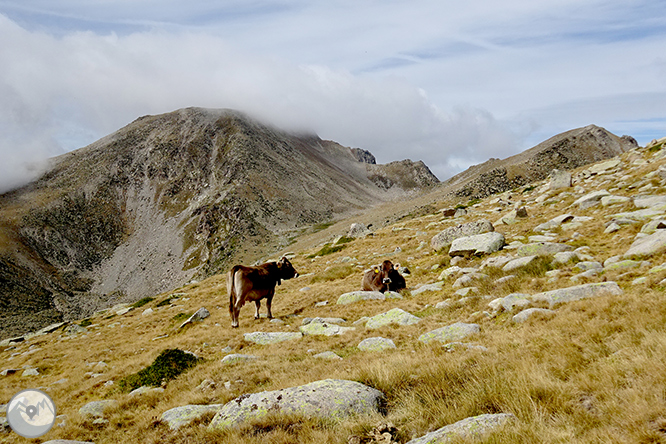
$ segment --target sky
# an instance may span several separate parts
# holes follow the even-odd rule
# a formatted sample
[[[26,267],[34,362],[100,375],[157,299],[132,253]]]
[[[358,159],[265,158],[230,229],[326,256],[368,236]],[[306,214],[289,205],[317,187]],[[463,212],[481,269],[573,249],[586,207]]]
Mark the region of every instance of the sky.
[[[0,0],[0,193],[23,184],[39,175],[47,158],[81,148],[147,114],[159,114],[190,106],[237,109],[283,129],[314,132],[324,139],[370,150],[380,163],[404,159],[423,160],[441,180],[491,157],[506,158],[563,131],[595,123],[618,135],[631,135],[642,145],[666,134],[666,6],[661,1],[627,0],[470,0],[465,2],[445,0],[189,0]]]

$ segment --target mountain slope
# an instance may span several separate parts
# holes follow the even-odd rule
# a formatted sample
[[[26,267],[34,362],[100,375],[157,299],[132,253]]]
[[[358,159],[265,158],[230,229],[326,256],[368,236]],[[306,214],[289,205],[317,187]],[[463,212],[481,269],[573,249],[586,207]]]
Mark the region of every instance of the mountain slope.
[[[261,124],[236,111],[190,108],[156,116],[146,116],[87,147],[55,158],[49,170],[38,180],[21,189],[0,196],[0,218],[4,240],[0,245],[0,282],[7,291],[0,331],[20,321],[7,319],[42,312],[52,321],[61,312],[67,317],[81,317],[105,305],[151,295],[224,270],[232,260],[252,261],[277,247],[287,245],[290,237],[311,225],[405,194],[404,190],[438,183],[425,165],[404,165],[395,178],[392,171],[367,171],[371,167],[382,167],[359,162],[350,149],[312,135],[295,135]],[[417,167],[424,182],[403,184],[408,169]],[[390,186],[377,186],[369,177],[379,177]]]

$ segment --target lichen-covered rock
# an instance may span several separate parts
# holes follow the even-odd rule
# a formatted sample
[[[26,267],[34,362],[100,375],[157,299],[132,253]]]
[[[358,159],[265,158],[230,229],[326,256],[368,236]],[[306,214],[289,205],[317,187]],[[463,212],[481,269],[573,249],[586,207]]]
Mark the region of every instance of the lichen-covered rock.
[[[443,287],[444,283],[442,282],[435,282],[437,283],[425,284],[416,289],[411,291],[411,294],[414,296],[423,293],[427,291],[441,291]]]
[[[509,312],[513,310],[515,306],[516,307],[521,308],[526,306],[530,304],[530,295],[521,293],[513,293],[504,297],[495,299],[488,304],[489,308],[490,308],[494,311],[498,311],[502,309]]]
[[[471,335],[479,332],[480,328],[478,324],[471,324],[459,322],[451,325],[434,330],[423,334],[419,337],[419,341],[427,344],[433,341],[444,343],[459,341]]]
[[[554,169],[551,173],[549,187],[550,190],[554,190],[564,188],[568,188],[572,186],[572,175],[570,171]]]
[[[657,230],[652,234],[635,240],[623,256],[629,258],[633,256],[644,257],[655,255],[666,251],[666,230]]]
[[[411,440],[406,444],[443,444],[463,439],[480,438],[503,426],[508,423],[516,420],[515,415],[502,413],[500,414],[486,414],[468,418],[446,426],[427,434],[422,437]]]
[[[552,307],[559,303],[564,303],[592,297],[596,297],[604,295],[619,295],[624,293],[616,282],[603,282],[599,283],[593,283],[553,290],[532,295],[531,301],[543,301],[548,303]]]
[[[342,305],[363,301],[370,300],[402,299],[402,297],[399,293],[390,291],[383,293],[376,291],[353,291],[355,292],[346,293],[342,295],[338,298],[337,304]]]
[[[529,256],[533,255],[544,256],[551,256],[557,253],[573,250],[573,247],[565,244],[549,242],[534,242],[536,243],[531,243],[520,246],[517,250],[517,254],[520,256]]]
[[[422,319],[399,308],[394,308],[385,313],[379,314],[370,318],[367,322],[365,326],[371,329],[379,328],[387,325],[394,324],[402,326],[411,325],[419,322]]]
[[[397,348],[394,342],[390,339],[379,337],[374,337],[372,338],[368,338],[360,342],[358,345],[359,350],[364,351],[379,352],[391,349],[395,349]]]
[[[129,393],[129,396],[137,396],[147,394],[155,394],[162,393],[166,390],[165,389],[161,387],[159,387],[143,386],[133,390]]]
[[[473,255],[490,254],[500,250],[505,245],[505,239],[503,234],[493,231],[493,232],[458,238],[453,241],[449,250],[449,256],[464,256]]]
[[[584,209],[592,207],[598,205],[604,196],[610,196],[609,192],[605,190],[600,190],[585,195],[575,201],[572,205],[578,205],[580,209]]]
[[[238,425],[250,419],[263,417],[271,413],[295,414],[311,417],[341,420],[353,415],[364,414],[370,414],[378,412],[383,401],[383,394],[377,390],[354,381],[328,379],[300,386],[278,390],[244,395],[231,401],[223,406],[214,417],[209,426],[209,430],[220,430]]]
[[[79,413],[82,417],[86,417],[90,418],[92,417],[99,418],[104,417],[104,411],[108,408],[113,408],[118,406],[118,402],[115,400],[101,400],[87,403],[79,409]]]
[[[651,195],[649,196],[634,196],[633,201],[634,205],[638,208],[649,208],[658,206],[666,204],[666,195]]]
[[[331,351],[327,351],[320,353],[316,354],[313,356],[314,358],[332,360],[342,360],[343,358]]]
[[[573,221],[574,216],[570,214],[562,214],[548,221],[538,225],[534,229],[535,232],[541,232],[549,230],[558,227],[563,224],[569,222]]]
[[[438,234],[431,239],[431,247],[437,251],[449,247],[455,239],[494,231],[494,227],[490,221],[484,219],[478,221],[461,224],[454,227],[449,227]]]
[[[345,327],[335,324],[324,322],[311,322],[307,324],[300,327],[300,332],[304,335],[315,335],[332,336],[344,334],[344,333],[355,330],[355,327]]]
[[[160,420],[162,422],[168,424],[171,430],[176,430],[181,427],[188,425],[210,412],[219,412],[225,404],[214,404],[212,405],[187,405],[174,408],[166,411],[161,415]]]
[[[299,332],[254,332],[250,333],[245,333],[244,336],[245,341],[254,343],[262,345],[273,344],[285,341],[292,340],[301,339],[303,335]]]
[[[532,316],[536,314],[546,315],[550,316],[555,314],[555,311],[547,309],[539,308],[530,308],[520,312],[512,317],[513,322],[517,323],[521,323],[526,321]]]
[[[528,266],[538,260],[538,255],[529,255],[531,256],[526,256],[511,260],[505,264],[502,268],[503,271],[508,272],[524,267]]]
[[[204,307],[202,307],[199,309],[191,316],[184,322],[181,324],[179,328],[182,328],[193,323],[202,321],[203,320],[210,316],[210,312]]]
[[[302,325],[307,325],[311,323],[320,322],[318,323],[339,324],[346,323],[346,320],[342,318],[326,317],[324,318],[320,317],[316,317],[314,318],[304,318],[302,322]]]
[[[221,363],[228,364],[239,362],[243,362],[253,360],[259,359],[259,357],[257,356],[241,354],[230,354],[221,359]]]

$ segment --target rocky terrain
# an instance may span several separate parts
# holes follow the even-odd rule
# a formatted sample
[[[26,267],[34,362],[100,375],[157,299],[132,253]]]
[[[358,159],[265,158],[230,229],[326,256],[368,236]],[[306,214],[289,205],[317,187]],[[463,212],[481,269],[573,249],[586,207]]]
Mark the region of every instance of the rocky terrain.
[[[293,237],[335,218],[434,185],[439,181],[422,162],[403,161],[377,166],[371,153],[359,149],[353,150],[310,134],[291,134],[262,124],[236,111],[190,108],[156,116],[145,116],[89,146],[53,159],[52,165],[40,179],[23,188],[0,196],[0,286],[4,295],[0,304],[0,338],[40,328],[58,320],[80,318],[116,303],[134,301],[225,270],[232,261],[255,261],[266,251],[273,251],[289,244]]]
[[[40,386],[54,398],[60,416],[44,440],[71,439],[83,442],[242,442],[419,443],[448,442],[603,442],[642,443],[666,441],[666,378],[666,307],[663,303],[666,269],[666,138],[595,163],[553,175],[488,197],[464,202],[450,198],[430,202],[431,211],[359,233],[347,231],[356,218],[345,221],[346,230],[328,227],[326,243],[286,252],[302,277],[281,283],[272,307],[277,319],[252,320],[253,309],[243,308],[238,330],[229,327],[224,276],[218,275],[130,305],[123,304],[71,323],[55,324],[37,333],[0,342],[1,404],[23,388]],[[128,386],[128,378],[150,365],[162,351],[180,349],[197,356],[196,364],[178,376],[136,388]],[[400,264],[409,288],[401,294],[358,292],[363,270],[386,259]],[[21,439],[8,430],[2,438],[10,443]]]

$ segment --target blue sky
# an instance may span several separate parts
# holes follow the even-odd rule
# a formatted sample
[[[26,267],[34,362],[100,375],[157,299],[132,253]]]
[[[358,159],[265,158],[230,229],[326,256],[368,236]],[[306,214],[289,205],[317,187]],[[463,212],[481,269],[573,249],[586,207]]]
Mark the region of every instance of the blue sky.
[[[188,106],[239,109],[286,129],[308,130],[348,146],[370,149],[382,163],[404,158],[423,159],[441,180],[489,157],[507,157],[563,131],[595,123],[617,134],[632,134],[642,145],[666,134],[666,6],[656,1],[580,0],[504,1],[394,0],[390,1],[304,0],[215,1],[137,0],[0,0],[0,156],[0,190],[20,184],[36,173],[35,161],[86,145],[146,114],[157,114]]]

